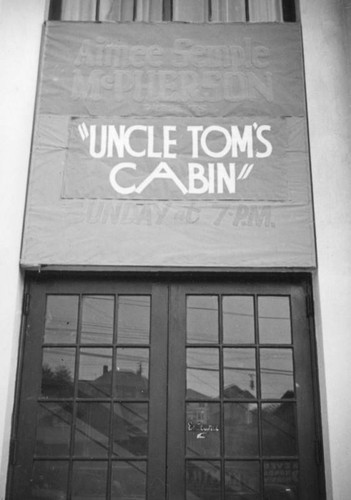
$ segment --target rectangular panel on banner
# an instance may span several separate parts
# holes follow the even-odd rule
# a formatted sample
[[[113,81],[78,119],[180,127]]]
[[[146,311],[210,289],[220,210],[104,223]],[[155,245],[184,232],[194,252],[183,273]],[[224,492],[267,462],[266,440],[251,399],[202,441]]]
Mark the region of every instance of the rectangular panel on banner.
[[[315,267],[315,253],[300,26],[292,24],[274,24],[98,23],[61,23],[47,23],[45,31],[21,262],[23,266],[44,265],[245,267]]]

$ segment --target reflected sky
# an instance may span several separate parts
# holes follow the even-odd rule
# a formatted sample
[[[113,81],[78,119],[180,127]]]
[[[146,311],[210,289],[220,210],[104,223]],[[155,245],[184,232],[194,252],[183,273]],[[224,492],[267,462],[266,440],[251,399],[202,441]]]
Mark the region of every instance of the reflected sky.
[[[44,342],[49,343],[73,343],[76,341],[76,337],[78,318],[78,307],[79,297],[72,295],[47,295],[47,301],[45,327]]]
[[[290,299],[286,296],[259,296],[258,301],[259,337],[261,343],[291,343],[291,331],[290,308]]]
[[[81,337],[81,343],[112,343],[114,319],[114,296],[94,295],[89,296],[83,296],[82,303],[82,314]]]
[[[119,296],[118,307],[118,328],[117,341],[120,345],[122,343],[141,344],[148,344],[150,333],[151,300],[149,296]]]
[[[218,343],[219,340],[218,335],[219,330],[218,317],[218,296],[187,296],[187,343]]]

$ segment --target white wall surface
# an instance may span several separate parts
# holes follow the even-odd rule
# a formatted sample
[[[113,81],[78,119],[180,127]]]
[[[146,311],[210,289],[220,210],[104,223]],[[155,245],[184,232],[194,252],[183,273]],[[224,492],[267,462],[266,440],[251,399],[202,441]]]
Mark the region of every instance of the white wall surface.
[[[349,119],[350,102],[349,95],[350,80],[349,76],[348,33],[351,29],[347,14],[351,3],[347,0],[301,0],[301,17],[303,30],[308,108],[317,245],[319,268],[315,278],[316,324],[320,370],[323,428],[326,459],[327,493],[330,500],[345,500],[351,497],[351,396],[351,185],[351,156],[349,147],[351,135]]]
[[[19,271],[19,260],[23,217],[30,149],[42,25],[45,11],[45,0],[0,0],[0,130],[0,333],[0,402],[0,499],[4,499],[7,473],[11,421],[13,406],[15,378],[16,373],[23,287],[22,277]]]

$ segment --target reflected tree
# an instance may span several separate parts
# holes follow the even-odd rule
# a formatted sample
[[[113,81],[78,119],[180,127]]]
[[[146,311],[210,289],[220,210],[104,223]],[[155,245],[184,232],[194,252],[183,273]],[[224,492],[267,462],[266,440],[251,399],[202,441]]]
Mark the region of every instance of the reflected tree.
[[[42,370],[42,394],[49,396],[70,396],[73,391],[73,381],[72,376],[70,370],[63,366],[58,366],[53,370],[48,364],[44,364]]]

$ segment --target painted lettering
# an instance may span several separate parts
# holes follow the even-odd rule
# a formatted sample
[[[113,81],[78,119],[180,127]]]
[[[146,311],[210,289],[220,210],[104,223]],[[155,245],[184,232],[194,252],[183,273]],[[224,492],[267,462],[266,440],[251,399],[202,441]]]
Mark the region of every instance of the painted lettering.
[[[131,176],[126,175],[128,170],[136,171],[137,167],[136,163],[130,162],[122,162],[114,166],[111,171],[109,178],[112,188],[118,193],[123,195],[138,194],[142,194],[146,188],[156,180],[161,179],[172,181],[175,186],[180,190],[183,195],[189,194],[194,195],[205,194],[222,194],[226,192],[234,194],[236,190],[236,172],[235,163],[230,163],[227,170],[223,163],[208,163],[206,167],[202,164],[191,162],[188,165],[188,181],[186,185],[166,162],[161,161],[154,169],[138,186],[133,183],[124,186],[125,181]]]

